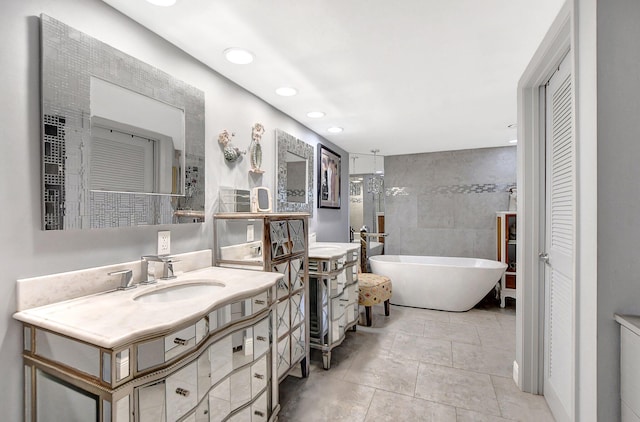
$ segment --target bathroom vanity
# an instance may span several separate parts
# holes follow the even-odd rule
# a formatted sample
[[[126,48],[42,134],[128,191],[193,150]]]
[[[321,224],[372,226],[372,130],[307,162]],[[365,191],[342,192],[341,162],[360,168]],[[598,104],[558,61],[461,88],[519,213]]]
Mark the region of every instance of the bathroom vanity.
[[[323,369],[330,369],[332,349],[341,344],[345,337],[346,331],[352,327],[355,332],[359,316],[358,299],[358,262],[360,246],[353,243],[342,243],[316,242],[310,244],[309,253],[310,322],[310,342],[311,347],[321,350],[323,355]]]
[[[223,267],[247,269],[277,273],[281,275],[276,287],[274,299],[274,316],[276,323],[274,336],[277,352],[276,358],[277,364],[276,373],[279,380],[299,369],[301,377],[306,377],[309,370],[309,337],[308,324],[309,316],[307,312],[309,296],[308,275],[308,214],[304,213],[219,213],[214,215],[215,225],[215,265]]]
[[[278,382],[274,376],[273,307],[276,283],[282,274],[243,271],[209,267],[184,273],[174,279],[126,290],[112,290],[22,310],[13,316],[23,323],[24,339],[25,421],[178,421],[203,422],[227,420],[232,421],[276,421],[278,410]]]

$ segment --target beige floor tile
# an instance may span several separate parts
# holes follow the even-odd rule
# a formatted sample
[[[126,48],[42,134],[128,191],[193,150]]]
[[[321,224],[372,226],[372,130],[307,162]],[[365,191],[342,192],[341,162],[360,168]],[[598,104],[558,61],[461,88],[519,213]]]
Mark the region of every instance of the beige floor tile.
[[[500,412],[491,380],[489,375],[431,364],[420,363],[416,386],[415,397],[427,400],[488,414],[499,416]]]
[[[418,362],[389,356],[379,356],[375,357],[365,353],[356,357],[345,375],[344,380],[359,384],[407,395],[413,395],[415,390],[416,380],[418,369]]]
[[[490,347],[485,347],[454,342],[452,345],[453,355],[453,367],[493,375],[505,377],[512,377],[513,362],[515,358],[515,352],[513,351]]]
[[[407,422],[456,422],[456,416],[455,407],[453,407],[386,391],[382,390],[376,390],[368,412],[366,416],[365,422],[396,422],[400,421]]]
[[[497,329],[492,327],[480,326],[476,327],[482,347],[490,347],[512,351],[515,357],[515,325],[511,328],[505,328]],[[501,327],[505,327],[502,324]]]
[[[413,315],[401,318],[390,316],[391,317],[378,316],[374,317],[372,327],[390,332],[399,333],[404,333],[418,336],[422,336],[424,331],[426,320],[418,318]]]
[[[450,313],[450,323],[472,324],[478,326],[494,327],[499,330],[501,327],[495,312],[486,311],[486,310],[472,309],[466,312],[455,312]]]
[[[301,379],[289,376],[280,385],[280,398],[282,407],[279,416],[279,422],[315,422],[338,421],[353,422],[364,421],[368,409],[376,389],[369,387],[351,383],[330,377],[327,370],[327,374],[315,373],[305,379]]]
[[[496,393],[499,405],[503,416],[509,419],[526,422],[553,422],[554,419],[549,409],[543,396],[531,394],[520,391],[512,379],[492,376],[492,380]]]
[[[394,343],[390,352],[390,356],[400,359],[416,360],[422,362],[437,364],[447,366],[452,366],[452,355],[451,342],[446,340],[440,340],[414,336],[401,333],[397,333]]]
[[[424,333],[424,337],[435,339],[439,339],[460,342],[464,343],[480,345],[481,341],[478,334],[477,327],[471,324],[452,323],[437,321],[426,321]]]
[[[464,409],[456,408],[457,414],[457,422],[510,422],[510,420],[499,417],[492,415],[484,414]]]
[[[311,359],[311,372],[307,380],[289,376],[280,384],[281,422],[314,421],[454,421],[480,421],[503,422],[509,420],[539,421],[544,422],[553,420],[544,398],[520,392],[511,379],[512,365],[515,353],[515,307],[499,308],[491,302],[465,313],[453,313],[398,306],[391,306],[391,316],[385,317],[383,304],[373,306],[374,322],[372,327],[358,326],[356,332],[349,331],[342,344],[332,350],[331,370],[322,369],[322,352],[313,349]]]

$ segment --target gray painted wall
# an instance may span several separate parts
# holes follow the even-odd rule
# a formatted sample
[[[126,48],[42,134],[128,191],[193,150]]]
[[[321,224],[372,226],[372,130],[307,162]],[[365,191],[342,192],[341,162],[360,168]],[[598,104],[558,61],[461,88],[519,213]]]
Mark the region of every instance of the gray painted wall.
[[[348,192],[348,157],[347,153],[251,94],[245,91],[98,0],[21,0],[3,1],[0,16],[0,39],[5,40],[1,53],[0,79],[2,83],[3,100],[0,121],[3,165],[0,171],[0,221],[2,269],[0,273],[0,371],[4,388],[0,398],[1,420],[22,421],[22,382],[21,350],[22,336],[19,324],[10,317],[15,310],[15,283],[17,279],[134,260],[145,254],[154,253],[158,229],[171,229],[172,252],[179,253],[212,247],[213,225],[210,217],[204,224],[56,232],[40,231],[40,114],[39,81],[39,14],[45,13],[146,62],[200,89],[205,92],[206,156],[206,212],[209,217],[216,209],[219,186],[234,186],[243,189],[263,185],[273,189],[275,173],[275,129],[279,128],[316,147],[319,141],[343,156],[342,192]],[[264,176],[260,177],[250,176],[248,158],[233,167],[225,163],[217,139],[223,128],[235,132],[234,144],[244,149],[249,146],[252,125],[257,122],[263,123],[267,131],[262,139]],[[348,201],[344,201],[342,209],[315,209],[310,228],[318,233],[318,240],[346,242],[348,238]]]
[[[620,420],[619,365],[620,347],[619,325],[614,321],[614,313],[640,314],[640,259],[638,255],[638,240],[640,236],[640,171],[640,145],[638,138],[640,131],[640,80],[637,75],[640,62],[640,51],[637,46],[640,35],[640,28],[637,24],[640,14],[640,2],[633,0],[598,0],[597,5],[597,123],[598,142],[597,153],[598,230],[597,234],[598,250],[597,269],[598,279],[597,302],[598,324],[597,329],[598,345],[597,349],[598,363],[598,420]],[[593,169],[583,169],[588,172]]]
[[[507,210],[509,202],[508,187],[516,185],[516,146],[503,147],[392,156],[385,156],[385,231],[390,234],[385,241],[387,254],[450,256],[495,259],[496,247],[495,212]]]

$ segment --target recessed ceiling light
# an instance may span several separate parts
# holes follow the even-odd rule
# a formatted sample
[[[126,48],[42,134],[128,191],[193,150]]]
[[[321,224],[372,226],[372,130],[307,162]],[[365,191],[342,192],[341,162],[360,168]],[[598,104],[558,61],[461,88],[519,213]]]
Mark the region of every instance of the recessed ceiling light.
[[[339,133],[343,131],[343,128],[339,127],[331,127],[327,129],[327,130],[332,133]]]
[[[154,5],[159,6],[166,7],[174,5],[176,2],[176,0],[148,0],[146,1]]]
[[[518,140],[516,139],[512,140],[510,140],[509,143],[512,144],[517,144]]]
[[[247,64],[251,63],[254,59],[254,55],[250,52],[244,49],[238,48],[229,48],[223,51],[226,59],[230,62],[236,64]]]
[[[325,113],[320,111],[312,111],[307,113],[307,116],[311,118],[321,118],[325,116]]]
[[[293,96],[297,94],[297,90],[295,88],[289,87],[281,87],[275,90],[276,94],[286,97]]]

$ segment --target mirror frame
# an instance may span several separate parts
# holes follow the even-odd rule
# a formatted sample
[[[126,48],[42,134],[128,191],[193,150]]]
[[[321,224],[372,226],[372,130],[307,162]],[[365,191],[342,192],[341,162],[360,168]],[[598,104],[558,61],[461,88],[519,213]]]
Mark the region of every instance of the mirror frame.
[[[314,147],[279,129],[276,129],[277,166],[276,179],[276,212],[306,212],[313,216],[314,202],[314,176],[313,172],[314,162]],[[288,152],[301,157],[307,160],[307,179],[306,183],[307,189],[306,195],[307,199],[306,203],[287,202],[287,167],[286,156]]]
[[[205,205],[205,147],[204,92],[160,70],[67,25],[45,14],[41,14],[41,96],[42,230],[53,230],[125,227],[146,225],[203,222]],[[91,140],[90,80],[91,75],[183,110],[185,115],[185,136],[184,195],[94,191],[89,190],[86,150]]]

